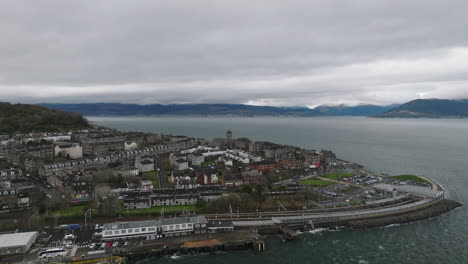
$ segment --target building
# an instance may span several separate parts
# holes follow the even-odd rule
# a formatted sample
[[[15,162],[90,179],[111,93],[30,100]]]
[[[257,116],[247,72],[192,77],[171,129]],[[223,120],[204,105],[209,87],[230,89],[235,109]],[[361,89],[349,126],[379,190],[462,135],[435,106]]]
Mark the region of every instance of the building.
[[[273,170],[276,170],[280,168],[280,165],[277,163],[273,161],[263,161],[259,162],[253,163],[249,165],[250,170],[257,170],[263,173]]]
[[[73,143],[60,143],[55,146],[54,151],[54,155],[56,156],[60,154],[58,153],[62,153],[65,157],[67,157],[71,159],[78,159],[83,157],[83,149],[79,144]]]
[[[188,155],[188,161],[192,164],[190,165],[196,166],[200,166],[205,160],[203,155],[191,154]]]
[[[155,239],[164,237],[179,236],[194,234],[207,233],[207,219],[203,216],[196,216],[193,217],[164,218],[160,220],[147,220],[143,221],[121,222],[103,224],[102,239],[105,240],[115,240],[133,238],[140,238],[144,237],[148,239]]]
[[[72,194],[71,203],[74,204],[86,203],[87,202],[92,198],[93,188],[93,177],[88,175],[82,175],[84,176],[78,175],[80,176],[76,176],[73,180],[72,189]]]
[[[125,141],[124,144],[124,149],[127,150],[134,150],[138,148],[138,144],[136,142],[130,141]]]
[[[234,174],[230,175],[224,175],[223,180],[223,185],[229,187],[238,187],[243,185],[244,184],[242,175],[240,174]]]
[[[135,160],[135,167],[141,172],[147,172],[154,171],[155,169],[154,158],[152,158],[148,156],[143,156],[141,157],[137,157]]]
[[[44,145],[36,147],[32,147],[26,148],[27,155],[28,154],[34,157],[45,159],[52,159],[54,156],[54,149],[53,145]]]
[[[100,155],[105,154],[111,151],[117,151],[124,150],[125,146],[124,141],[125,143],[125,141],[123,137],[108,137],[110,138],[90,139],[84,140],[82,141],[83,153],[85,155]]]
[[[13,255],[25,254],[30,248],[36,240],[39,232],[25,232],[23,233],[14,233],[4,234],[0,235],[0,256]]]
[[[227,148],[231,149],[233,147],[232,132],[233,131],[229,130],[226,133],[226,144]]]

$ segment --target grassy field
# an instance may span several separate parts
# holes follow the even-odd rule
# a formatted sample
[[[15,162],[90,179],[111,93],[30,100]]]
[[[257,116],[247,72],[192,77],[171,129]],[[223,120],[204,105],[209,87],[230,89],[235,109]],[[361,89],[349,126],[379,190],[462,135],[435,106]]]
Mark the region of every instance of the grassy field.
[[[139,209],[121,210],[120,213],[123,214],[135,215],[144,214],[152,214],[161,213],[164,207],[164,213],[173,213],[185,211],[196,211],[196,206],[194,205],[172,205],[170,206],[159,206],[153,207],[146,209]]]
[[[335,180],[338,180],[345,177],[350,177],[355,176],[351,173],[337,172],[339,173],[330,173],[325,176],[327,178]]]
[[[73,206],[57,211],[55,211],[52,215],[56,214],[56,213],[62,217],[70,217],[83,216],[85,212],[87,209],[87,205],[80,205],[78,206]]]
[[[346,187],[340,190],[342,192],[349,192],[360,188],[356,186],[349,186],[347,187]]]
[[[298,183],[302,185],[314,186],[318,186],[322,187],[330,185],[335,184],[334,182],[328,181],[317,179],[306,179],[308,180],[303,180]]]
[[[397,175],[395,176],[390,176],[393,178],[405,181],[410,181],[422,183],[431,183],[425,179],[422,178],[415,175]]]
[[[155,189],[159,188],[159,186],[158,179],[151,179],[152,185],[153,183],[153,188]]]

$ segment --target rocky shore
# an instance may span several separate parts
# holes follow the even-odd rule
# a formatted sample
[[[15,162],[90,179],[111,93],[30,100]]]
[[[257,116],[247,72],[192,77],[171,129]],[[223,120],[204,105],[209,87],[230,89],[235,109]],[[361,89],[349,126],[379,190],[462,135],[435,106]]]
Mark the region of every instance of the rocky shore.
[[[389,216],[372,218],[357,220],[347,221],[341,224],[350,227],[360,229],[385,226],[393,224],[399,224],[412,222],[426,219],[437,216],[452,210],[458,207],[462,206],[462,204],[458,202],[452,200],[444,199],[430,206],[421,209],[416,211],[408,212]]]

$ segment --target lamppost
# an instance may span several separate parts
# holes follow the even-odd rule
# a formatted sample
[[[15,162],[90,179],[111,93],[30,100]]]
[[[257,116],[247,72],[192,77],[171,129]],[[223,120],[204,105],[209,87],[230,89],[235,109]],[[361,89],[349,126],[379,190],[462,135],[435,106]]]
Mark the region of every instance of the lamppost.
[[[85,215],[85,226],[87,226],[87,216],[89,212],[89,217],[91,220],[92,213],[92,209],[90,208],[85,212],[84,217]]]

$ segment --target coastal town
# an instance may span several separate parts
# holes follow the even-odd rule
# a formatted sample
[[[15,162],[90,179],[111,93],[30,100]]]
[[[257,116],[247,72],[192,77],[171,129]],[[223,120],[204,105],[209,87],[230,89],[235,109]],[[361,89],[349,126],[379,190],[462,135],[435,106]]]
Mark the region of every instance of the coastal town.
[[[251,248],[257,251],[266,250],[261,234],[276,234],[285,241],[294,238],[297,230],[312,230],[318,227],[346,226],[356,228],[364,228],[418,220],[437,215],[459,206],[456,202],[445,199],[442,187],[431,179],[413,175],[385,175],[372,173],[360,165],[337,158],[333,151],[306,149],[263,141],[253,141],[247,138],[235,138],[233,131],[227,130],[225,135],[213,139],[195,138],[184,136],[137,132],[124,132],[94,125],[90,128],[66,132],[17,133],[0,135],[0,257],[6,262],[123,263],[126,259],[178,253]]]

